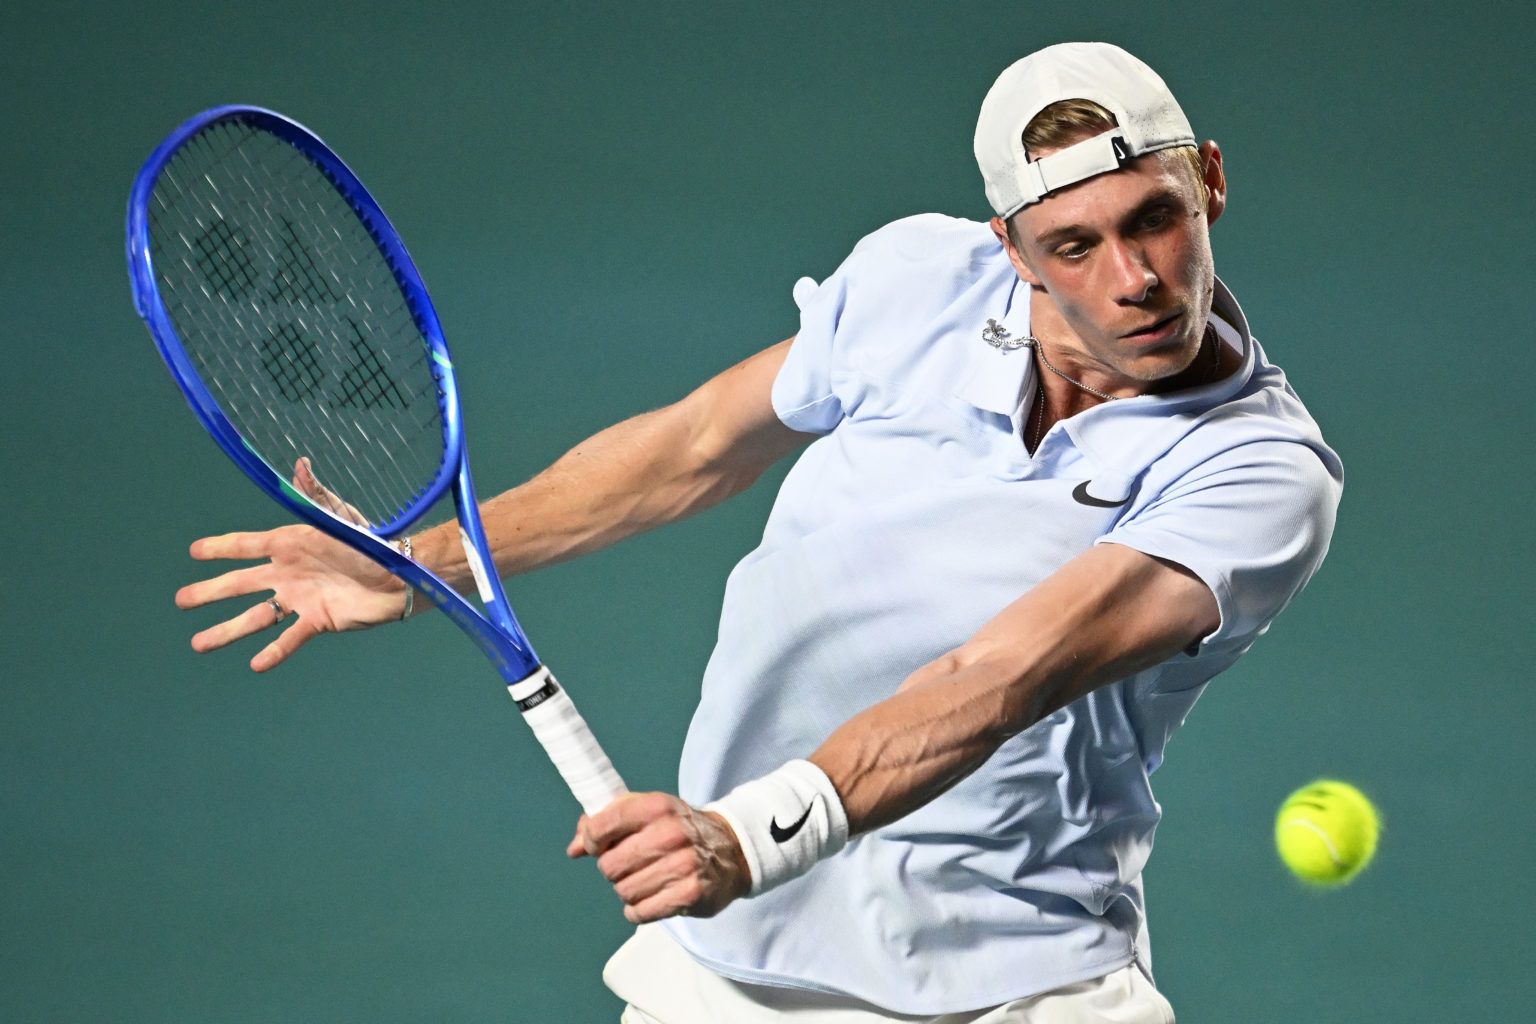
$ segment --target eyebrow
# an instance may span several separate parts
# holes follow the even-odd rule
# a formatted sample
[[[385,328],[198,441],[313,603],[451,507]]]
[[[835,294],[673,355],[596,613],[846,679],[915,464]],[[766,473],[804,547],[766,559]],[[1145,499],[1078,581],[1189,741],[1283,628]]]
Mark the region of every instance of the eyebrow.
[[[1120,225],[1132,224],[1143,216],[1151,207],[1170,204],[1185,205],[1185,198],[1177,189],[1161,186],[1120,219]],[[1036,237],[1035,243],[1045,249],[1053,248],[1060,243],[1092,232],[1082,224],[1070,224],[1052,229]]]

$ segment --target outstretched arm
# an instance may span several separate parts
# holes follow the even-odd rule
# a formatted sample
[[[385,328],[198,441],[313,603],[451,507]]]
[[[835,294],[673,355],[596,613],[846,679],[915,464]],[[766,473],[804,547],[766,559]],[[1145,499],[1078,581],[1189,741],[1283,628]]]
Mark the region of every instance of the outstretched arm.
[[[767,467],[811,438],[782,425],[770,404],[771,387],[791,343],[785,340],[719,374],[679,402],[620,423],[583,442],[530,481],[483,504],[482,515],[498,571],[503,575],[527,571],[592,551],[629,536],[698,512],[749,486]],[[195,560],[248,559],[260,562],[179,589],[175,600],[182,609],[269,591],[299,617],[250,661],[256,672],[277,666],[318,633],[362,629],[399,618],[405,603],[404,584],[360,554],[308,526],[293,525],[262,532],[234,533],[202,538],[190,547]],[[456,588],[467,589],[473,582],[454,523],[446,523],[413,537],[415,556]],[[210,651],[274,625],[274,611],[264,601],[192,637],[194,650]],[[320,486],[301,463],[294,484],[307,493]]]
[[[744,490],[777,460],[812,439],[781,424],[770,402],[772,385],[793,338],[762,351],[718,375],[679,402],[626,420],[587,439],[526,483],[484,503],[481,510],[498,572],[504,576],[522,573],[594,551],[635,534],[687,517]],[[417,556],[455,586],[472,586],[469,569],[453,523],[446,523],[415,538]]]
[[[1125,546],[1105,543],[1079,555],[990,620],[962,646],[914,672],[892,696],[861,712],[836,730],[809,758],[830,780],[846,813],[849,835],[891,823],[927,803],[979,767],[1005,740],[1096,688],[1157,664],[1218,628],[1220,614],[1210,589],[1186,569]],[[638,923],[683,913],[707,917],[748,891],[752,881],[740,838],[720,814],[695,808],[666,794],[633,794],[581,823],[567,851],[570,856],[592,855],[625,903],[626,918]],[[772,817],[755,823],[767,829]]]

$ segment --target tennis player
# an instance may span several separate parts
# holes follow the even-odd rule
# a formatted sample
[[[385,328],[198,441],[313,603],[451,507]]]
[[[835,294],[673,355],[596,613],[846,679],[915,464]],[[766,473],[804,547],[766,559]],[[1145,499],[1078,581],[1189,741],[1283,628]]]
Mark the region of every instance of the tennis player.
[[[1327,549],[1342,481],[1340,463],[1215,272],[1208,233],[1228,201],[1220,148],[1197,138],[1161,77],[1118,47],[1092,43],[1049,46],[1006,69],[983,102],[974,145],[994,217],[986,224],[927,214],[870,233],[827,280],[796,285],[800,331],[718,376],[681,401],[607,429],[484,509],[499,572],[514,574],[582,554],[712,505],[750,485],[774,461],[798,451],[758,546],[730,574],[715,648],[683,753],[678,794],[632,794],[579,823],[568,854],[593,857],[639,928],[604,972],[632,1024],[1153,1021],[1174,1019],[1152,976],[1142,874],[1161,812],[1148,781],[1205,684],[1240,658],[1317,569]],[[269,600],[193,638],[202,651],[299,615],[251,664],[269,670],[316,634],[391,622],[409,605],[397,579],[305,526],[198,540],[194,557],[270,560],[182,589],[181,606],[272,590]],[[471,579],[451,525],[414,537],[416,555],[454,583]]]

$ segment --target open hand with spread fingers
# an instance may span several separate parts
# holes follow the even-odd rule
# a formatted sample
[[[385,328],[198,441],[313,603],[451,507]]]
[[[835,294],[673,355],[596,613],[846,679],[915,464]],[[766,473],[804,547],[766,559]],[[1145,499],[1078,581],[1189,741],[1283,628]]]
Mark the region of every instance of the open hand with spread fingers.
[[[406,602],[404,583],[364,555],[308,525],[290,525],[266,531],[232,533],[202,538],[191,544],[190,555],[201,562],[226,559],[266,561],[185,586],[175,596],[177,606],[186,610],[223,600],[271,591],[273,596],[216,625],[195,634],[191,642],[195,651],[209,652],[282,622],[292,612],[298,618],[251,659],[251,669],[260,672],[276,667],[317,634],[362,629],[401,618]],[[315,503],[356,524],[368,525],[354,507],[340,500],[317,480],[308,458],[300,458],[295,465],[292,485]]]
[[[750,889],[750,872],[734,833],[721,815],[693,807],[679,798],[663,792],[622,795],[596,814],[581,817],[566,853],[573,858],[591,855],[624,904],[624,917],[636,925],[673,916],[711,917]]]

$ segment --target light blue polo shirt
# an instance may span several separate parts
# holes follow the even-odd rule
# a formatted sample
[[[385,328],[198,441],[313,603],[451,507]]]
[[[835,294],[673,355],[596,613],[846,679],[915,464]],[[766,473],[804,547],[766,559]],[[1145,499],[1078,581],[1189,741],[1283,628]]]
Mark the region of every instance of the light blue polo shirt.
[[[759,546],[738,564],[727,583],[718,636],[683,752],[679,793],[697,806],[816,748],[840,724],[892,693],[913,670],[964,643],[979,627],[1078,553],[1097,543],[1121,543],[1186,566],[1211,587],[1222,624],[1194,650],[1081,698],[1008,741],[974,774],[903,820],[860,837],[805,876],[708,919],[672,919],[667,929],[698,961],[732,979],[844,993],[900,1013],[937,1014],[990,1006],[1103,974],[1137,959],[1150,966],[1141,877],[1161,812],[1148,780],[1207,681],[1234,663],[1311,576],[1326,553],[1342,479],[1340,464],[1279,369],[1267,361],[1230,293],[1218,282],[1213,320],[1223,341],[1243,354],[1240,370],[1224,380],[1180,392],[1104,403],[1053,426],[1032,457],[1020,438],[1036,385],[1030,351],[992,348],[981,335],[990,317],[1018,338],[1028,335],[1028,293],[986,224],[926,214],[896,222],[866,237],[819,288],[797,290],[803,323],[772,389],[773,406],[787,426],[819,435],[787,474]]]

